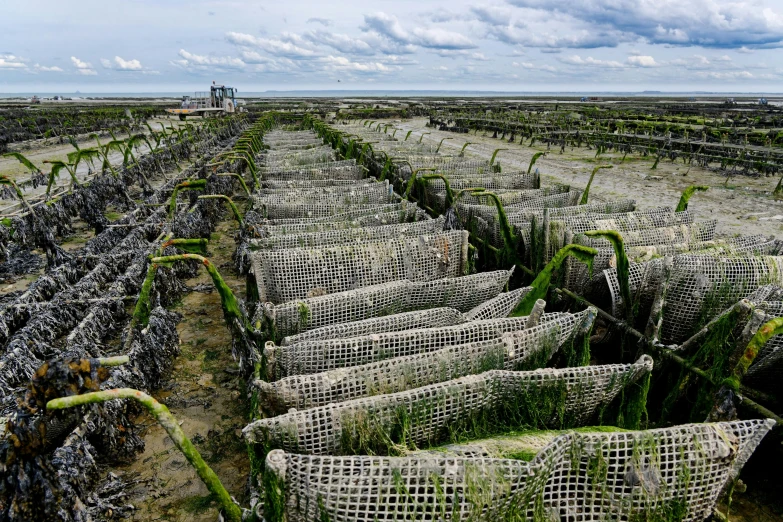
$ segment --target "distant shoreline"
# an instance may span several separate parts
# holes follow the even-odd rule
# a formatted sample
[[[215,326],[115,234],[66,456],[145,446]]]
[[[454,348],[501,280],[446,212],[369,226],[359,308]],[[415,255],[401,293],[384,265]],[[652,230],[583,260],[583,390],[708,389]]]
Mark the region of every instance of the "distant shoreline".
[[[783,98],[783,93],[749,92],[661,91],[547,91],[517,91],[435,90],[294,90],[288,91],[270,90],[262,92],[240,92],[238,98],[251,99],[280,98],[457,98],[474,98],[478,97],[507,98],[519,97],[530,98],[561,97],[566,98],[595,97],[666,98],[699,97],[703,98],[722,97],[756,98],[760,97]],[[44,98],[60,96],[72,99],[68,101],[81,101],[115,99],[119,100],[136,99],[179,99],[189,92],[149,92],[127,93],[78,93],[56,92],[0,93],[0,100],[25,100],[34,95]]]

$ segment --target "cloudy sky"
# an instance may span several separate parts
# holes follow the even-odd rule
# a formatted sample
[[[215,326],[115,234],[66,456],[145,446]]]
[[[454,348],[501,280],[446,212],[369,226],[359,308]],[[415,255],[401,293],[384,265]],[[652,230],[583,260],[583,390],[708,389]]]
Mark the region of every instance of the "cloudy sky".
[[[175,92],[205,89],[212,80],[236,86],[242,92],[297,89],[459,89],[522,91],[648,90],[783,91],[783,0],[359,0],[201,1],[197,0],[55,1],[30,0],[4,3],[0,23],[0,92],[144,92]]]

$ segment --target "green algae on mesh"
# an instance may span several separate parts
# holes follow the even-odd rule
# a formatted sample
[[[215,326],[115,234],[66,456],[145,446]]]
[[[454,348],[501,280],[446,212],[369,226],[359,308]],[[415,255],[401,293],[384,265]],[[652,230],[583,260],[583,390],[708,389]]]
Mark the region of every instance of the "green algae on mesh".
[[[197,254],[183,254],[177,255],[152,258],[151,262],[170,267],[174,262],[193,259],[202,263],[206,268],[221,299],[221,304],[226,322],[232,330],[237,327],[244,329],[251,329],[238,301],[214,265],[206,258]]]
[[[758,354],[763,348],[769,339],[776,335],[783,333],[783,318],[775,318],[763,325],[752,338],[743,352],[731,374],[724,380],[724,384],[728,386],[736,392],[739,392],[740,383]]]
[[[518,254],[519,242],[512,230],[500,199],[495,193],[481,189],[467,189],[477,195],[489,197],[495,205],[498,212],[498,223],[503,239],[504,245],[502,249],[497,252],[497,260],[498,266],[506,266],[516,264],[523,264]]]
[[[689,366],[704,369],[710,377],[710,382],[700,378],[697,384],[698,388],[696,399],[691,401],[689,419],[702,421],[711,409],[715,390],[714,382],[720,382],[728,376],[730,358],[736,342],[736,331],[740,317],[740,310],[733,308],[719,317],[701,343],[697,351],[687,358]],[[673,382],[669,384],[670,391],[663,401],[661,412],[661,420],[668,419],[673,412],[674,406],[680,397],[692,384],[693,375],[684,367],[679,369],[678,375]]]
[[[572,256],[582,262],[587,264],[590,272],[592,272],[592,263],[597,251],[592,248],[580,245],[571,244],[562,248],[558,252],[531,284],[532,290],[527,293],[510,315],[510,317],[517,317],[529,315],[532,310],[535,303],[538,299],[545,299],[548,292],[552,276],[554,273],[562,264],[568,256]]]
[[[199,199],[221,199],[227,202],[232,211],[232,212],[240,227],[244,227],[243,219],[241,214],[237,207],[231,198],[225,195],[220,194],[211,195],[199,196],[198,200]]]
[[[265,498],[263,507],[264,513],[264,520],[267,522],[284,522],[286,519],[286,481],[278,478],[277,474],[269,470],[264,470],[262,476],[262,480]]]
[[[683,192],[676,208],[674,212],[681,212],[687,210],[689,201],[690,199],[696,191],[705,191],[709,189],[709,186],[697,185],[693,185],[686,188]]]

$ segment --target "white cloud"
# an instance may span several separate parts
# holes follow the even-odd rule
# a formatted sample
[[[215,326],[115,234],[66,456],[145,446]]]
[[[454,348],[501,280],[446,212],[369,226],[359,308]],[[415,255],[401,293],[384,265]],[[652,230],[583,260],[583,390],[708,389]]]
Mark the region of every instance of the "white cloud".
[[[659,66],[659,65],[652,56],[638,55],[628,56],[627,63],[634,66],[648,68],[655,67]]]
[[[245,68],[246,64],[242,59],[225,56],[223,57],[218,57],[199,55],[191,53],[181,48],[177,54],[183,59],[179,60],[175,60],[170,63],[181,68],[187,69],[191,67],[199,69],[207,69],[211,68],[224,69],[241,69]]]
[[[12,54],[0,54],[0,69],[26,69],[27,66],[20,57],[16,56]]]
[[[97,71],[94,70],[91,63],[85,62],[71,55],[71,61],[76,68],[78,73],[84,75],[88,76],[97,75]]]
[[[115,56],[114,60],[120,70],[127,70],[134,71],[141,70],[142,66],[139,60],[135,59],[127,60],[127,61],[122,58],[118,56]]]
[[[558,58],[561,62],[571,65],[595,67],[621,69],[627,67],[620,62],[597,59],[590,56],[583,58],[578,55],[572,55],[570,56]]]
[[[313,49],[307,48],[308,44],[304,39],[297,35],[289,33],[284,33],[278,38],[262,38],[243,33],[234,32],[230,32],[225,36],[228,42],[241,47],[253,47],[258,48],[274,56],[282,56],[294,59],[315,57],[317,54]]]
[[[63,69],[59,67],[55,66],[43,66],[39,64],[36,63],[34,66],[35,70],[43,72],[63,72]]]
[[[378,12],[373,14],[364,16],[365,23],[363,27],[364,31],[373,31],[401,45],[414,45],[432,49],[451,50],[472,49],[477,47],[469,38],[460,33],[443,29],[439,27],[429,28],[417,27],[409,32],[402,27],[396,16],[390,15],[383,12]]]
[[[521,8],[545,13],[553,17],[567,17],[592,26],[595,32],[614,32],[624,35],[627,41],[643,38],[650,43],[721,48],[775,48],[783,46],[783,15],[780,11],[780,1],[690,0],[617,0],[607,1],[585,0],[508,0],[511,4]]]
[[[379,62],[370,62],[364,63],[358,62],[354,62],[345,57],[329,55],[322,60],[329,68],[338,71],[361,72],[389,72],[393,69]]]

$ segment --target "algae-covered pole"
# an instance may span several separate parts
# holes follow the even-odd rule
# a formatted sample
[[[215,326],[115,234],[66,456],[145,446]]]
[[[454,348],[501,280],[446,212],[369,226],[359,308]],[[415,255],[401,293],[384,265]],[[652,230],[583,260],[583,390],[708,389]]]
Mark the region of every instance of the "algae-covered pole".
[[[527,171],[528,174],[530,174],[533,167],[538,159],[546,154],[545,152],[537,152],[537,153],[533,155],[529,164]]]
[[[758,330],[749,343],[731,374],[723,383],[739,392],[740,383],[758,354],[770,338],[776,335],[783,333],[783,317],[773,319],[765,324]]]
[[[528,292],[510,315],[512,317],[517,317],[529,315],[533,309],[536,301],[545,297],[548,291],[553,273],[558,269],[568,256],[572,256],[585,263],[592,269],[592,262],[597,252],[595,249],[581,245],[570,244],[559,250],[552,259],[531,284],[532,290]]]
[[[616,259],[616,266],[619,285],[624,303],[625,313],[625,317],[629,324],[633,324],[635,316],[635,304],[633,301],[630,288],[630,265],[626,254],[622,237],[620,233],[614,230],[596,230],[584,232],[587,237],[602,237],[608,240],[612,244]]]
[[[688,203],[690,199],[696,191],[705,191],[709,189],[709,186],[692,185],[685,189],[682,194],[675,211],[680,212],[687,210],[688,206]]]
[[[440,179],[444,182],[446,194],[445,203],[445,208],[447,209],[451,208],[454,202],[454,196],[452,191],[448,180],[446,176],[442,174],[429,174],[422,176],[422,179],[427,180],[436,179]]]
[[[181,429],[178,422],[165,406],[143,392],[129,388],[120,388],[53,399],[47,403],[47,410],[57,410],[84,405],[100,403],[117,399],[133,399],[141,403],[166,431],[174,443],[195,469],[197,473],[209,490],[218,500],[223,508],[227,519],[233,522],[242,522],[242,512],[240,508],[233,500],[212,469],[208,466],[192,443]]]
[[[522,262],[517,255],[517,237],[512,231],[505,211],[499,197],[492,192],[487,191],[483,189],[468,189],[476,195],[485,196],[491,199],[495,205],[498,212],[498,222],[504,241],[504,247],[502,251],[502,255],[505,261],[521,266]],[[531,308],[535,299],[530,304]]]
[[[4,176],[0,176],[0,185],[10,185],[14,189],[17,196],[26,206],[31,213],[36,214],[33,208],[24,196],[21,190],[18,186],[14,180],[7,176],[3,175]]]
[[[240,226],[240,227],[244,227],[244,224],[242,216],[238,209],[230,197],[220,194],[210,195],[199,196],[198,199],[221,199],[226,201],[229,205],[234,215]]]
[[[649,339],[637,330],[628,325],[627,323],[616,318],[582,297],[566,289],[558,288],[555,292],[565,295],[586,306],[595,307],[599,316],[615,325],[626,333],[646,342],[649,349],[685,368],[695,374],[709,382],[715,384],[709,374],[699,368],[694,366],[684,359],[662,345],[656,345],[649,341]],[[778,425],[783,426],[783,418],[762,405],[754,401],[746,395],[743,398],[743,404],[751,410],[760,415],[767,418],[773,419]],[[763,395],[751,389],[747,389],[741,385],[739,390],[745,393],[750,394]]]
[[[411,177],[408,181],[404,195],[404,199],[409,199],[412,190],[417,178],[418,172],[429,171],[434,171],[437,169],[433,167],[428,167],[424,168],[421,168],[413,170],[412,171]]]
[[[250,197],[251,193],[244,179],[240,174],[236,173],[218,173],[217,176],[224,177],[235,177],[240,183],[242,187],[246,194]]]
[[[169,208],[169,213],[168,218],[173,220],[173,217],[176,212],[177,198],[179,191],[184,190],[202,190],[206,187],[207,179],[200,179],[198,180],[192,180],[183,182],[175,186],[170,199]]]
[[[174,262],[188,260],[196,260],[203,264],[209,273],[218,292],[221,298],[221,302],[225,318],[230,327],[235,323],[244,328],[248,328],[247,322],[241,308],[239,303],[231,290],[225,282],[214,265],[206,258],[197,254],[183,254],[179,255],[156,257],[151,259],[151,263],[155,263],[165,266],[171,266]]]
[[[506,151],[509,149],[501,148],[497,148],[499,149],[495,149],[491,157],[490,162],[490,167],[493,167],[494,165],[495,160],[497,156],[500,151]]]
[[[594,168],[592,172],[579,204],[580,205],[584,205],[588,203],[589,193],[590,188],[594,178],[598,170],[612,168],[612,165],[601,165]]]

